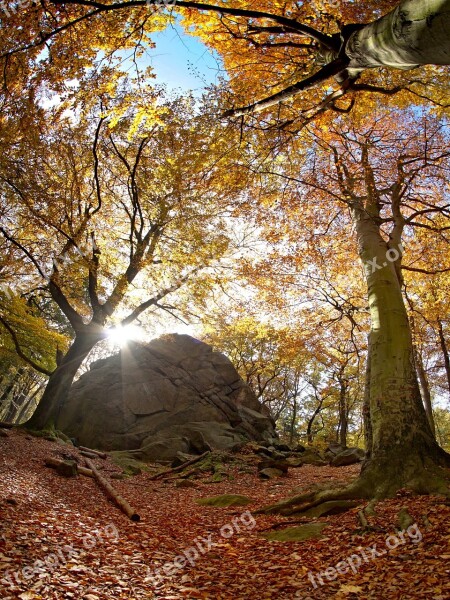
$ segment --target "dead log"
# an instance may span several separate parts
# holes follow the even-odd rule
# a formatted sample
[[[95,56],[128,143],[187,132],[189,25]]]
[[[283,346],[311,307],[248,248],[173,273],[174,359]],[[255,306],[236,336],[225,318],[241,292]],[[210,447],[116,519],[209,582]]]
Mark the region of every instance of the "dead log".
[[[45,460],[45,465],[51,468],[60,468],[60,465],[64,463],[64,462],[65,461],[54,458],[49,458]],[[89,477],[93,477],[93,473],[92,470],[81,466],[77,465],[77,471],[81,474]]]
[[[99,472],[89,458],[85,458],[86,465],[92,470],[95,479],[106,495],[109,498],[114,501],[119,508],[133,521],[137,522],[140,521],[140,516],[129,504],[124,498],[117,493],[112,486]]]
[[[94,478],[94,476],[91,469],[81,466],[78,465],[77,468],[78,472],[83,475]]]
[[[48,463],[46,459],[46,466],[49,466],[53,468],[57,471],[59,475],[66,477],[77,477],[78,473],[77,465],[76,461],[72,460],[58,460],[54,463],[50,465],[50,460],[55,460],[50,458]]]
[[[94,449],[86,448],[88,447],[79,446],[78,449],[83,452],[86,452],[91,453],[96,455],[96,457],[101,457],[99,458],[105,459],[107,458],[107,454],[103,452]]]
[[[211,451],[207,451],[199,456],[187,461],[181,465],[178,466],[157,474],[147,479],[149,481],[155,480],[161,477],[184,470],[188,466],[189,466],[198,462],[207,456]]]
[[[95,459],[101,458],[95,453],[86,451],[82,450],[84,451],[80,451],[80,453],[84,458]]]

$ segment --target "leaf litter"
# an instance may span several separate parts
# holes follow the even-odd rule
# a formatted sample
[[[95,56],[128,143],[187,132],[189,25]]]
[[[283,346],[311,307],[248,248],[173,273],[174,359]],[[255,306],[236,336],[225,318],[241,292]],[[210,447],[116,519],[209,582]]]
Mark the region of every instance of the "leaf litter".
[[[290,469],[287,477],[262,482],[256,474],[229,467],[232,477],[216,483],[207,483],[209,474],[196,478],[196,487],[177,488],[173,479],[148,481],[150,474],[146,472],[129,479],[111,481],[115,488],[141,514],[141,523],[132,522],[107,500],[93,479],[85,477],[64,478],[44,466],[44,459],[67,453],[67,447],[14,430],[0,440],[0,596],[5,600],[107,600],[174,599],[235,600],[384,599],[394,600],[417,599],[445,600],[450,598],[450,506],[442,497],[414,496],[406,491],[376,505],[376,515],[369,518],[371,528],[364,533],[357,517],[364,503],[342,514],[320,517],[320,522],[327,522],[321,538],[298,542],[269,541],[261,537],[270,530],[281,531],[287,518],[271,515],[253,515],[252,511],[322,482],[327,484],[347,481],[358,474],[359,465],[338,468],[306,466]],[[404,507],[414,519],[421,539],[406,536],[395,547],[397,514]],[[255,501],[247,506],[216,507],[200,505],[195,501],[223,494],[244,495]],[[380,554],[343,574],[336,574],[335,565],[375,545]],[[93,461],[106,477],[121,470],[109,460]],[[319,522],[318,518],[302,518],[297,525]],[[327,579],[326,571],[333,567],[336,577]],[[70,448],[70,453],[82,459],[76,448]]]

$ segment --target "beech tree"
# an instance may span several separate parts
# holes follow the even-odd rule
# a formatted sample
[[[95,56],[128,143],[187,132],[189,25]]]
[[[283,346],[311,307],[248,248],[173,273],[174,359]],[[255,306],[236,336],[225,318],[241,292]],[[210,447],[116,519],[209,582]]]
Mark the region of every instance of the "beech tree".
[[[226,233],[225,217],[230,217],[245,182],[241,170],[234,170],[231,158],[223,171],[222,160],[233,155],[232,134],[224,129],[214,133],[207,118],[195,113],[193,100],[184,99],[159,105],[159,116],[156,121],[142,122],[135,131],[135,110],[119,116],[105,109],[72,123],[70,118],[57,120],[40,139],[29,142],[25,134],[22,145],[11,149],[0,165],[0,189],[10,208],[4,215],[0,230],[6,246],[17,253],[29,273],[22,280],[28,294],[43,288],[64,315],[72,330],[72,342],[61,357],[55,370],[46,370],[49,380],[39,406],[26,426],[38,428],[57,424],[59,413],[78,369],[96,343],[108,336],[110,327],[123,327],[137,320],[146,310],[165,310],[171,313],[184,309],[182,300],[169,300],[183,287],[191,287],[184,305],[187,311],[215,281],[214,267],[233,247]],[[31,360],[23,347],[23,338],[12,326],[8,330],[22,356]]]
[[[364,267],[371,323],[367,363],[366,392],[367,457],[360,477],[347,489],[296,498],[273,509],[298,512],[305,502],[319,503],[337,497],[380,497],[391,494],[400,487],[410,487],[417,491],[448,493],[445,471],[440,469],[449,465],[449,457],[436,442],[424,409],[417,379],[410,325],[402,293],[405,274],[414,274],[421,266],[414,252],[415,231],[427,233],[429,249],[449,227],[450,212],[445,191],[449,154],[446,148],[447,132],[440,122],[429,117],[421,128],[413,129],[416,117],[411,112],[380,113],[379,118],[363,119],[354,114],[353,124],[342,119],[325,130],[318,126],[310,129],[317,144],[306,160],[314,163],[314,169],[302,169],[301,162],[292,159],[297,144],[307,144],[308,136],[293,141],[286,154],[286,166],[277,173],[290,181],[291,192],[285,187],[277,212],[281,213],[283,204],[301,219],[314,218],[314,212],[325,213],[334,225],[350,215],[355,232],[359,256]],[[439,256],[435,267],[433,263],[428,264],[429,269],[448,270],[448,263]],[[303,207],[305,189],[309,190]],[[339,204],[344,210],[336,214]],[[277,156],[278,165],[281,161],[280,152]],[[274,167],[270,176],[277,175]],[[410,289],[415,289],[409,278]],[[328,260],[336,261],[331,254]]]
[[[325,129],[335,116],[343,128],[343,115],[355,112],[362,126],[362,112],[376,114],[372,97],[394,97],[399,106],[405,107],[411,98],[432,100],[440,109],[446,104],[445,93],[447,70],[439,67],[450,63],[450,0],[406,0],[399,2],[334,3],[256,2],[249,9],[245,2],[213,4],[179,0],[172,12],[182,15],[184,23],[222,56],[233,93],[226,114],[233,117],[252,116],[252,124],[266,132],[272,128],[296,134],[314,119]],[[449,457],[436,445],[423,408],[414,367],[412,339],[402,294],[402,258],[400,242],[406,226],[433,214],[433,199],[428,206],[424,204],[402,213],[400,207],[405,192],[418,173],[430,167],[430,158],[439,159],[439,149],[433,154],[417,140],[423,155],[398,159],[395,176],[388,187],[376,178],[369,159],[378,142],[365,144],[355,135],[360,173],[355,176],[345,163],[352,155],[345,144],[326,148],[333,158],[338,187],[328,197],[341,200],[351,212],[356,230],[361,260],[365,264],[372,325],[367,375],[368,439],[369,454],[361,477],[348,490],[296,499],[290,506],[309,500],[314,504],[337,495],[381,497],[406,484],[418,491],[449,492],[439,467],[449,464]],[[25,20],[10,15],[5,37],[3,78],[6,89],[21,90],[38,80],[58,88],[64,78],[80,76],[87,63],[94,64],[100,49],[116,50],[122,47],[142,46],[145,34],[171,20],[170,11],[148,13],[148,6],[161,4],[155,0],[131,0],[112,4],[87,0],[56,0],[27,9]],[[391,230],[386,234],[384,214],[389,196]],[[437,65],[430,70],[409,71],[420,65]],[[299,137],[294,148],[299,155],[305,152]],[[396,260],[386,261],[387,252],[399,254]],[[19,74],[12,83],[10,68],[16,68]],[[414,133],[418,128],[413,119],[407,125]],[[45,44],[49,60],[40,54]],[[273,136],[273,148],[279,144],[279,137]],[[67,60],[68,52],[73,52],[72,65]],[[364,182],[364,193],[358,190]]]
[[[122,47],[142,47],[145,43],[145,33],[165,26],[173,14],[180,14],[187,27],[220,53],[234,89],[236,100],[246,102],[245,106],[235,106],[226,114],[242,116],[276,107],[276,114],[283,114],[286,121],[306,121],[328,109],[343,112],[352,109],[356,92],[394,95],[404,90],[423,97],[430,93],[436,102],[445,101],[445,70],[441,78],[435,70],[427,88],[424,84],[425,75],[399,77],[391,72],[412,69],[420,65],[448,65],[450,61],[450,0],[404,0],[400,3],[387,0],[358,4],[336,0],[320,0],[310,3],[260,1],[248,8],[246,1],[236,0],[235,5],[179,0],[169,10],[162,10],[160,0],[132,0],[110,3],[93,0],[52,0],[26,9],[26,21],[14,13],[7,13],[6,23],[12,26],[11,34],[6,36],[2,57],[7,68],[3,76],[8,83],[8,69],[21,64],[21,74],[28,80],[30,64],[20,58],[24,53],[31,57],[37,56],[44,45],[49,49],[53,65],[33,65],[34,69],[42,70],[46,79],[62,79],[55,69],[59,67],[66,76],[80,73],[80,59],[94,61],[93,48],[116,50]],[[390,71],[367,77],[360,81],[361,74],[380,67],[387,67]],[[68,47],[75,52],[73,64],[68,64],[65,53]],[[328,88],[323,98],[317,99],[317,89]],[[291,99],[300,95],[302,100],[290,107]],[[345,95],[349,97],[349,102],[339,101]],[[313,95],[302,95],[312,89]],[[288,111],[279,110],[287,104]],[[99,29],[89,27],[94,22]]]

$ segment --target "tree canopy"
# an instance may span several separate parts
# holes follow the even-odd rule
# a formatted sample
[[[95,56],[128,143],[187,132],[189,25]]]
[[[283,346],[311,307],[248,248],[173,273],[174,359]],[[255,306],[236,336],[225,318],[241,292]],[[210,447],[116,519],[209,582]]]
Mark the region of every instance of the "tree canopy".
[[[2,334],[30,366],[42,365],[50,380],[29,425],[40,427],[55,423],[80,364],[111,325],[132,323],[150,308],[187,316],[200,312],[200,319],[218,325],[225,335],[209,335],[226,348],[226,335],[232,334],[230,353],[242,358],[242,369],[261,397],[269,390],[288,407],[293,437],[302,377],[310,387],[305,416],[308,440],[312,441],[315,419],[335,405],[333,431],[345,440],[352,406],[362,407],[367,455],[361,477],[337,496],[379,498],[405,486],[418,491],[447,492],[445,473],[450,458],[436,441],[430,387],[426,370],[437,369],[442,390],[450,381],[447,310],[448,238],[450,207],[448,200],[449,141],[447,112],[450,8],[449,0],[411,0],[356,3],[352,1],[203,3],[180,0],[169,6],[156,1],[49,0],[2,12],[2,88],[0,188],[5,281],[17,276],[23,288],[11,286],[31,326],[45,322],[55,329],[57,345],[71,342],[52,371],[45,349],[24,351],[20,320],[3,318]],[[142,58],[154,32],[176,21],[220,55],[226,76],[197,103],[191,96],[170,100],[152,81],[152,72]],[[236,315],[230,300],[264,303],[263,315]],[[290,504],[318,503],[335,497],[333,492],[294,499]],[[364,393],[360,381],[366,364]]]

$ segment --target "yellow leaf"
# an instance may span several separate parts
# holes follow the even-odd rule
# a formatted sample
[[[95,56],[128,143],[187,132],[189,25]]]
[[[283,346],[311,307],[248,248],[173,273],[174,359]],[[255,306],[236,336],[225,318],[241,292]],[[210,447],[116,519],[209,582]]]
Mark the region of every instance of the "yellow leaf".
[[[344,585],[340,587],[339,592],[346,594],[355,593],[359,593],[363,591],[361,587],[360,586],[348,585]]]

